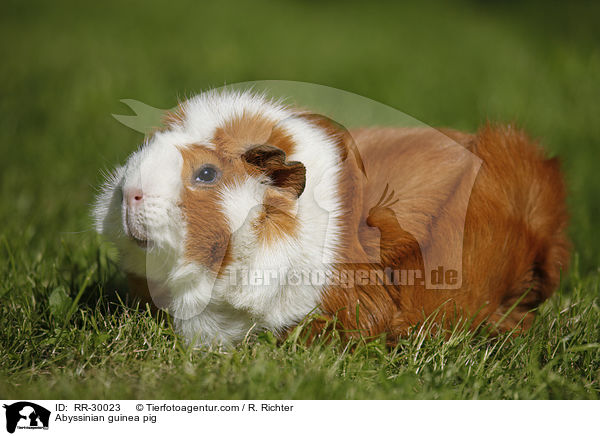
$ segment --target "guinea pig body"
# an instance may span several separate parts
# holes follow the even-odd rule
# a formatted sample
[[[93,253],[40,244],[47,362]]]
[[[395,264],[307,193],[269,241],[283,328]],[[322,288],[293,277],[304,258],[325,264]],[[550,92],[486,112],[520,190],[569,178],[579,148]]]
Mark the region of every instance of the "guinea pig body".
[[[157,306],[169,309],[181,334],[191,342],[206,344],[235,344],[252,330],[267,329],[281,335],[313,311],[338,319],[343,328],[366,336],[387,333],[391,342],[432,313],[447,321],[461,317],[496,322],[502,330],[531,323],[531,310],[552,293],[568,260],[563,183],[556,161],[545,159],[538,147],[513,128],[487,126],[476,135],[422,128],[344,130],[326,118],[280,105],[252,93],[206,92],[183,103],[167,117],[167,128],[157,132],[107,179],[94,209],[97,230],[117,245],[133,293]]]

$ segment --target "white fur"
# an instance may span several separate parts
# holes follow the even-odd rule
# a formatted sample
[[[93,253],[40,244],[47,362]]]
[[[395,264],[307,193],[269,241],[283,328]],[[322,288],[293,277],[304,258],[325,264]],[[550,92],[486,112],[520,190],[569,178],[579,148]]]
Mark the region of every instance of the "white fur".
[[[266,189],[265,185],[260,183],[260,179],[247,177],[241,182],[237,181],[231,186],[224,186],[220,189],[221,205],[228,222],[231,233],[237,232],[248,220],[251,213],[255,215],[258,209],[262,204],[264,194]]]
[[[171,296],[170,309],[180,333],[189,341],[206,344],[231,344],[241,341],[250,329],[269,329],[279,332],[298,322],[318,306],[323,288],[323,283],[290,284],[276,279],[266,283],[250,283],[234,279],[242,271],[278,271],[284,273],[294,270],[326,272],[335,258],[340,227],[340,204],[337,193],[340,165],[334,142],[319,128],[282,106],[250,93],[210,91],[183,102],[185,119],[181,125],[174,125],[169,130],[155,134],[148,144],[132,155],[125,166],[117,169],[108,179],[98,198],[94,212],[97,229],[116,243],[121,253],[125,270],[144,276],[169,289]],[[299,226],[295,237],[286,237],[266,246],[257,239],[252,223],[260,211],[266,186],[263,179],[248,177],[230,186],[219,187],[221,206],[231,231],[232,261],[219,279],[204,266],[184,259],[186,228],[183,216],[178,207],[182,186],[180,178],[182,160],[178,148],[197,143],[209,146],[215,130],[233,117],[258,113],[274,121],[292,137],[295,143],[295,151],[288,159],[302,162],[306,168],[306,188],[297,203],[296,216]],[[156,245],[145,252],[131,241],[121,218],[123,208],[120,190],[141,187],[149,204],[143,211],[143,222]]]
[[[162,284],[166,282],[183,253],[182,249],[186,231],[179,205],[182,184],[180,175],[183,159],[175,144],[167,143],[161,134],[157,134],[152,140],[130,156],[125,166],[119,168],[109,177],[97,199],[94,214],[97,230],[116,243],[122,256],[123,267],[126,271],[149,278]],[[126,223],[123,193],[130,189],[141,189],[144,197],[143,205],[134,211],[129,211],[135,217],[129,220],[129,226],[133,225],[138,233],[144,233],[154,244],[147,250],[140,248],[128,237],[130,232]]]

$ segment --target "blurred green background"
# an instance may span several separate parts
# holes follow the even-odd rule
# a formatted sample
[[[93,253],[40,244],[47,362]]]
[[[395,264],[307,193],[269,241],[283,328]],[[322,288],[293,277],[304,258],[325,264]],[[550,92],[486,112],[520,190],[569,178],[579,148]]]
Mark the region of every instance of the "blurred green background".
[[[275,1],[225,2],[75,1],[3,1],[0,10],[0,293],[4,337],[0,343],[8,351],[0,360],[5,373],[36,372],[36,365],[56,372],[78,348],[77,338],[56,357],[54,316],[45,314],[49,293],[70,303],[80,288],[86,290],[86,273],[97,258],[98,269],[107,262],[98,249],[101,240],[91,231],[89,208],[101,179],[100,170],[121,162],[141,143],[142,135],[118,123],[110,114],[129,114],[121,99],[135,99],[159,108],[173,107],[177,100],[209,88],[237,82],[270,79],[310,82],[338,88],[387,104],[427,124],[474,131],[487,120],[517,123],[545,145],[549,153],[562,159],[570,192],[571,229],[576,255],[571,277],[595,277],[585,292],[596,293],[600,260],[600,144],[600,2],[435,1],[404,4],[397,2],[312,1]],[[114,286],[107,279],[117,274],[114,269],[99,271],[92,292],[84,292],[81,301],[91,305],[104,288]],[[99,347],[112,335],[95,326]]]

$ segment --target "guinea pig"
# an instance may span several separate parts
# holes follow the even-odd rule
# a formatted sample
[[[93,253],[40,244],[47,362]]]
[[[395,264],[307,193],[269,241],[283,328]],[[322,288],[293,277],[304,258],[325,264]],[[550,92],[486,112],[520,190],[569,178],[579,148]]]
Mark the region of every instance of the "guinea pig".
[[[344,335],[370,337],[384,334],[391,345],[427,318],[442,326],[466,320],[471,329],[484,323],[499,331],[528,329],[534,318],[535,308],[555,291],[569,258],[564,184],[557,159],[547,159],[540,147],[515,127],[486,124],[475,134],[429,128],[363,128],[349,131],[328,118],[279,103],[252,92],[208,91],[183,102],[166,116],[164,127],[154,132],[126,162],[110,174],[97,198],[93,213],[97,230],[116,245],[133,294],[148,303],[169,311],[180,334],[192,344],[227,345],[239,343],[252,331],[268,330],[281,337],[309,315],[317,312],[316,331],[333,318]]]

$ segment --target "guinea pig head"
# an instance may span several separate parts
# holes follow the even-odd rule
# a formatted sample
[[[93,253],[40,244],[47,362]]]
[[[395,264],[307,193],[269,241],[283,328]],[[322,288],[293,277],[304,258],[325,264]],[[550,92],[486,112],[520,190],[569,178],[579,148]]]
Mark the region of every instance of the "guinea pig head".
[[[278,134],[275,123],[267,124],[252,134],[243,131],[229,132],[217,129],[210,140],[192,141],[172,130],[159,131],[128,159],[125,165],[116,169],[108,178],[97,200],[94,214],[98,230],[118,246],[124,271],[140,277],[144,277],[157,288],[166,289],[172,294],[198,287],[198,280],[203,277],[209,287],[231,262],[250,255],[251,245],[262,243],[294,231],[294,213],[297,201],[304,191],[306,180],[306,169],[302,163],[287,160],[282,141],[284,137]],[[232,247],[231,238],[237,233],[238,248]]]

